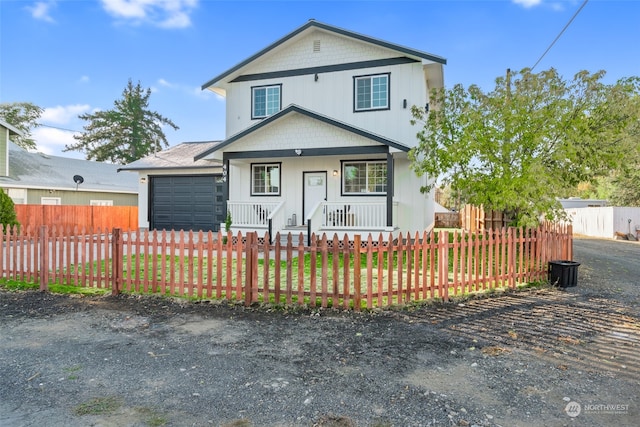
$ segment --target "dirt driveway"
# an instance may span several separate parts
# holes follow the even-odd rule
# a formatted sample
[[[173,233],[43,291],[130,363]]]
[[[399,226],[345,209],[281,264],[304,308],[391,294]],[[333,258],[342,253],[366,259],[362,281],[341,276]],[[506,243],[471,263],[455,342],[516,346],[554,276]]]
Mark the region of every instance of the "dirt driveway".
[[[640,291],[640,244],[576,238],[574,260],[581,262],[578,287],[566,290],[544,289],[444,305],[436,304],[404,310],[358,314],[329,311],[288,311],[131,296],[107,297],[74,297],[28,292],[0,292],[0,425],[5,426],[522,426],[635,426],[640,415]]]

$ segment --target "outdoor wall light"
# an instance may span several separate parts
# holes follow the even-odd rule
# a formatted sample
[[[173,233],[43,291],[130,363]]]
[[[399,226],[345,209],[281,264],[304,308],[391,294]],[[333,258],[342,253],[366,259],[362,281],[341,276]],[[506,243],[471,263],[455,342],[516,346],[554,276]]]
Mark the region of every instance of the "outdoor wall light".
[[[404,99],[403,102],[403,108],[406,109],[407,107],[407,99]]]
[[[314,81],[317,82],[319,79],[319,75],[316,73],[314,77]]]
[[[333,170],[333,176],[338,176],[338,170]]]

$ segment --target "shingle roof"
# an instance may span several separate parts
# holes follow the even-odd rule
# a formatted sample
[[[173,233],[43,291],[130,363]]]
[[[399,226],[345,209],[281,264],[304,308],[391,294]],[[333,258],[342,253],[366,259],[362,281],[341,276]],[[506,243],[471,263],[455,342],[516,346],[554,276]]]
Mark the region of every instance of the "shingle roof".
[[[73,178],[75,174],[83,177],[83,183],[79,185],[78,190],[132,193],[138,193],[137,176],[130,174],[117,174],[119,165],[69,158],[29,152],[13,143],[9,143],[9,176],[0,176],[0,187],[24,188],[63,189],[76,190],[76,184]]]
[[[362,41],[397,51],[405,55],[419,58],[441,64],[446,64],[446,59],[442,57],[422,51],[396,44],[354,32],[317,21],[313,20],[309,21],[297,29],[291,32],[245,60],[208,81],[201,86],[202,91],[216,84],[224,78],[234,73],[265,54],[301,33],[311,28],[316,28],[331,32]]]
[[[221,162],[203,159],[199,160],[193,160],[203,152],[207,152],[220,143],[220,141],[202,141],[200,142],[185,142],[157,153],[153,154],[124,166],[119,167],[118,171],[131,171],[157,169],[186,169],[197,168],[220,167],[222,166]]]

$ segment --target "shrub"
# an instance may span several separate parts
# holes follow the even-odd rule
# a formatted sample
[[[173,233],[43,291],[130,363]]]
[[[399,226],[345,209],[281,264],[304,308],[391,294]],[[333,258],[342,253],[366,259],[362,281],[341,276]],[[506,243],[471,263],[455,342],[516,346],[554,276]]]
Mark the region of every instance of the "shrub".
[[[20,226],[16,215],[15,206],[11,198],[6,194],[4,190],[0,190],[0,222],[3,226],[2,230],[4,234],[14,226]]]

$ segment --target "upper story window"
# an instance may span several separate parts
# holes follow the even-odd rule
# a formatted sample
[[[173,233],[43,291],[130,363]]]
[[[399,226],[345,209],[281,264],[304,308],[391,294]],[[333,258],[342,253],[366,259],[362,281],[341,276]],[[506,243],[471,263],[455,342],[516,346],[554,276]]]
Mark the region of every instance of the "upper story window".
[[[252,177],[251,182],[251,195],[280,195],[280,163],[275,163],[271,164],[251,164],[251,173]]]
[[[387,166],[386,161],[351,161],[343,163],[343,194],[386,194],[387,190]]]
[[[252,119],[264,118],[281,110],[281,85],[268,86],[252,87]]]
[[[365,111],[385,109],[389,109],[389,73],[385,74],[354,77],[354,111]]]

